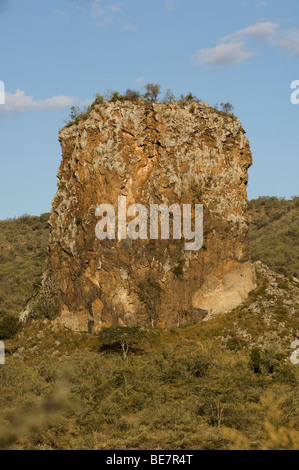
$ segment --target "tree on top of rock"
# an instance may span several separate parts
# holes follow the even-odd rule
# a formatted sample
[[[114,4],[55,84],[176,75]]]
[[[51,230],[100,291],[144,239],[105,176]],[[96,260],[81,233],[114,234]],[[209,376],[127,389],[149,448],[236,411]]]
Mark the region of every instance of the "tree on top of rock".
[[[145,91],[144,96],[145,99],[151,102],[155,102],[161,92],[161,85],[159,84],[147,83],[144,87]]]

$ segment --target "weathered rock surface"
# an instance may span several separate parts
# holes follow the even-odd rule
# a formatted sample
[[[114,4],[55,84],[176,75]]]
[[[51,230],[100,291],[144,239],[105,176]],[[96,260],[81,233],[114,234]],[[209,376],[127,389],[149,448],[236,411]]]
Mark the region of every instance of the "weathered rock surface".
[[[252,162],[249,144],[238,119],[217,111],[204,103],[185,103],[151,104],[141,100],[137,102],[106,102],[95,107],[85,119],[60,131],[63,158],[58,174],[58,191],[53,201],[47,274],[59,292],[59,316],[57,321],[74,330],[95,332],[111,325],[152,325],[165,327],[200,321],[228,311],[240,304],[256,284],[249,260],[249,248],[247,240],[247,225],[245,220],[247,171]],[[98,240],[95,235],[95,227],[99,219],[94,215],[98,204],[108,203],[117,208],[118,196],[127,196],[127,204],[140,203],[147,207],[151,204],[204,204],[204,247],[198,251],[184,251],[184,240]]]

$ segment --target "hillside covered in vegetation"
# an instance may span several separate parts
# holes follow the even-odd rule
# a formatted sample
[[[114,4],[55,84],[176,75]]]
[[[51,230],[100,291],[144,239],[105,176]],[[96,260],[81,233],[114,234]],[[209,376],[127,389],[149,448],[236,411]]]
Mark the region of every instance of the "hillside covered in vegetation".
[[[269,266],[275,271],[290,277],[294,276],[299,277],[299,197],[295,197],[291,200],[280,199],[275,197],[261,197],[257,199],[249,201],[248,213],[250,221],[250,229],[249,233],[251,252],[251,257],[253,261],[261,261]]]
[[[43,214],[40,216],[31,216],[25,215],[19,218],[0,221],[0,311],[11,314],[15,314],[20,312],[33,292],[34,286],[38,286],[46,259],[49,230],[48,222],[50,214]]]
[[[6,365],[0,369],[0,449],[161,449],[165,450],[176,449],[297,449],[299,445],[298,367],[290,363],[291,344],[299,334],[299,283],[293,276],[299,272],[298,259],[294,255],[298,238],[298,198],[288,201],[271,198],[260,198],[249,203],[249,216],[252,220],[250,232],[253,259],[260,257],[264,264],[255,263],[258,279],[258,287],[243,305],[226,315],[200,324],[167,330],[153,329],[112,328],[96,336],[75,333],[53,325],[47,320],[36,320],[23,327],[14,337],[5,339]],[[24,217],[0,222],[1,270],[0,296],[1,300],[0,327],[4,315],[16,315],[38,288],[46,257],[48,213],[38,217]],[[273,266],[278,274],[272,272],[265,264]]]
[[[19,218],[0,221],[0,311],[14,314],[21,311],[27,300],[33,294],[34,286],[38,286],[45,262],[47,253],[49,212],[38,216],[23,216]],[[262,197],[249,201],[248,207],[249,235],[251,250],[251,257],[253,261],[260,261],[269,266],[272,270],[290,277],[299,275],[299,196],[290,201],[273,197]]]

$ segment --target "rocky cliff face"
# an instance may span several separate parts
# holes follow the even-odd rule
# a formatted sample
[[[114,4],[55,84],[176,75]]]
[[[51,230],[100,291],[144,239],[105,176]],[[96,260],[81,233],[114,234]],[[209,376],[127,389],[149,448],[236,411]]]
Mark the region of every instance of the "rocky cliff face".
[[[242,302],[254,285],[254,278],[250,262],[245,218],[247,170],[251,163],[251,151],[240,122],[237,118],[217,111],[204,103],[183,103],[153,104],[140,100],[136,102],[106,102],[97,106],[83,119],[76,124],[62,128],[59,135],[63,157],[58,173],[58,191],[53,201],[47,274],[59,293],[59,316],[57,321],[74,330],[94,332],[113,325],[150,325],[167,327],[200,321],[230,310]],[[99,219],[95,214],[97,205],[107,203],[117,208],[118,196],[127,196],[127,204],[140,203],[147,207],[151,204],[204,204],[204,247],[197,251],[184,250],[185,240],[98,240],[95,235],[95,228]]]

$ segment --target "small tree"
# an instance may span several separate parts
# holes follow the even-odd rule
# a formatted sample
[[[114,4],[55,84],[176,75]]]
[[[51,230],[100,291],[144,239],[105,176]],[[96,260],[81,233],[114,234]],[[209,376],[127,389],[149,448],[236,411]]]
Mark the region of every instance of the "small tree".
[[[100,351],[107,350],[121,351],[124,362],[125,360],[126,362],[129,351],[132,350],[137,349],[141,338],[145,335],[144,331],[137,327],[113,327],[104,329],[99,333],[100,347]]]
[[[124,95],[124,98],[128,100],[134,101],[139,99],[140,97],[140,93],[137,91],[131,89],[127,89]]]
[[[234,109],[234,107],[231,103],[227,102],[228,103],[220,103],[221,109],[223,112],[228,113],[232,113]]]
[[[81,110],[78,106],[72,106],[70,109],[69,117],[71,121],[73,121],[80,115],[82,111]]]
[[[170,89],[167,89],[167,90],[163,99],[163,102],[166,103],[167,103],[175,101],[175,96]]]
[[[147,83],[144,87],[145,91],[144,96],[145,99],[151,102],[155,102],[161,92],[161,85],[159,84]]]

